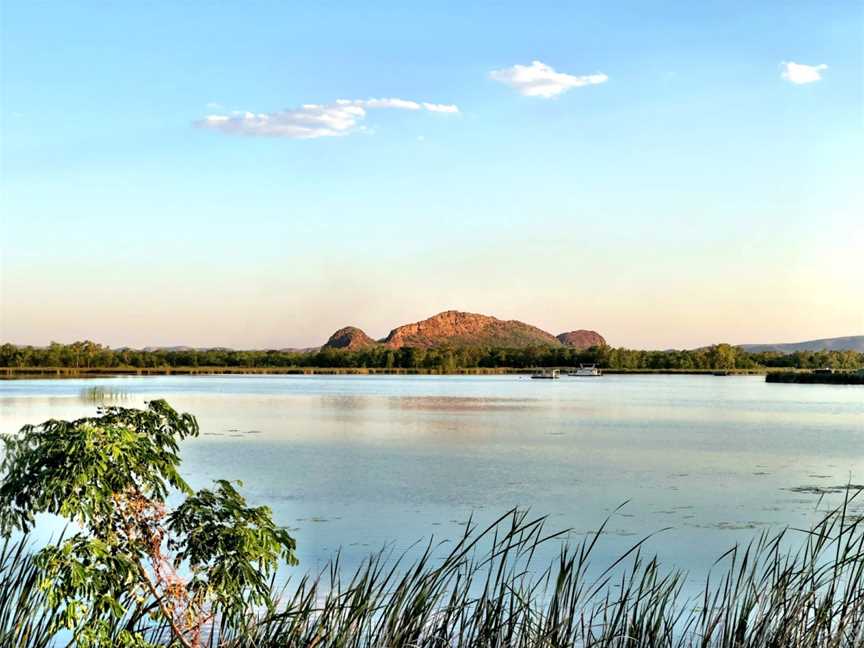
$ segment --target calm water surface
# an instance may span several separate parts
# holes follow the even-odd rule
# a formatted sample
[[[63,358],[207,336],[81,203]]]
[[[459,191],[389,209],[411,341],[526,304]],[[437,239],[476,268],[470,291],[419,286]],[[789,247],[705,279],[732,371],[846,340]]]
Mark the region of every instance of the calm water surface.
[[[183,470],[194,487],[206,486],[214,478],[240,479],[251,502],[270,505],[278,522],[295,529],[302,566],[317,570],[340,548],[348,567],[386,544],[398,552],[427,537],[451,538],[459,534],[470,514],[483,522],[515,506],[548,516],[551,529],[569,529],[575,542],[613,515],[596,559],[607,560],[647,534],[667,528],[648,543],[665,563],[700,573],[731,544],[749,540],[766,528],[808,526],[837,496],[800,492],[801,487],[828,488],[864,480],[864,390],[860,387],[766,384],[763,377],[669,376],[608,376],[597,379],[532,380],[519,376],[448,377],[332,376],[129,377],[91,380],[28,380],[0,382],[0,433],[12,432],[28,422],[93,415],[96,406],[86,390],[99,386],[117,395],[111,402],[134,407],[157,396],[198,417],[203,435],[183,445]]]

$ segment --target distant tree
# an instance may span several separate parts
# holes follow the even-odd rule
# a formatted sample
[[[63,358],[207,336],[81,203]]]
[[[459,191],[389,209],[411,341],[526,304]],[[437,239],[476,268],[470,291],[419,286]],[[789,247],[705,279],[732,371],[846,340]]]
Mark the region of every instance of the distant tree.
[[[414,347],[403,347],[399,349],[396,361],[399,367],[413,369],[421,367],[426,355],[425,349]]]
[[[0,366],[13,367],[23,366],[19,362],[23,354],[19,348],[9,343],[4,343],[0,348]]]
[[[708,353],[708,360],[709,366],[706,368],[711,368],[728,369],[735,368],[736,354],[736,349],[730,345],[725,343],[710,346]]]

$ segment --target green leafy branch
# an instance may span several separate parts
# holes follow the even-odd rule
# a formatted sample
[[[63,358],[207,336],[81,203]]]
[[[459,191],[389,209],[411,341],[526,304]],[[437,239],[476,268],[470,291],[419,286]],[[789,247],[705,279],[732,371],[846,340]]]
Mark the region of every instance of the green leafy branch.
[[[30,531],[38,513],[56,514],[76,523],[81,531],[41,550],[36,557],[47,602],[57,613],[57,624],[72,631],[76,646],[148,646],[134,624],[143,617],[167,626],[174,644],[189,648],[200,647],[203,629],[219,615],[240,624],[258,607],[273,608],[268,580],[282,562],[296,564],[294,538],[274,523],[268,507],[251,507],[229,481],[217,481],[214,489],[193,492],[179,474],[179,441],[199,435],[195,417],[177,412],[163,400],[155,400],[145,410],[117,407],[100,408],[98,416],[70,421],[50,420],[38,426],[25,426],[18,434],[3,439],[5,451],[0,470],[0,530],[7,534],[14,530]],[[170,492],[186,494],[186,499],[171,512],[165,502]],[[129,618],[129,623],[118,626],[117,620]]]

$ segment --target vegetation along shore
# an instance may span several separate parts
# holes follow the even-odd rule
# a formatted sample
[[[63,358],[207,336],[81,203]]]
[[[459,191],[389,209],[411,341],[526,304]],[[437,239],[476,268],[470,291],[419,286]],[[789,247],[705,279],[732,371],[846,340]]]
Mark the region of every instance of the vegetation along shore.
[[[788,371],[772,372],[766,378],[767,382],[782,383],[819,384],[864,385],[864,371],[860,370],[856,372],[844,371],[820,370],[815,371],[797,372]]]
[[[96,367],[86,368],[64,367],[0,367],[0,379],[64,379],[126,376],[211,375],[407,375],[514,375],[531,376],[538,368],[484,367],[458,368],[446,371],[440,368],[418,368],[320,367],[253,367],[199,366],[195,367],[155,367],[141,368],[119,367]],[[718,370],[710,369],[607,369],[602,370],[604,374],[675,375],[763,375],[777,371],[764,368]]]
[[[270,373],[521,373],[536,367],[572,367],[581,364],[595,364],[606,372],[647,372],[700,373],[717,371],[763,373],[770,371],[827,368],[853,372],[864,368],[864,353],[853,351],[750,352],[724,343],[694,350],[651,351],[599,346],[582,349],[563,346],[534,346],[519,348],[474,346],[428,348],[404,346],[397,349],[379,346],[355,350],[324,348],[305,351],[281,350],[187,349],[114,349],[85,340],[68,345],[53,343],[46,347],[0,345],[0,375],[11,377],[30,375],[53,377],[123,374]]]

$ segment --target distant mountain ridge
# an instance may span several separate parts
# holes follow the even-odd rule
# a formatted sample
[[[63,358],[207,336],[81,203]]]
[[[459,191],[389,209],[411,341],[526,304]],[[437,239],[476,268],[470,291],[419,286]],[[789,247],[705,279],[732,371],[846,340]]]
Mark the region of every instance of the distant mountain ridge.
[[[763,344],[743,344],[738,346],[746,351],[755,353],[766,352],[793,353],[799,351],[844,351],[849,350],[864,353],[864,335],[852,336],[818,339],[791,343]]]
[[[535,326],[516,320],[503,320],[487,315],[449,310],[423,320],[394,328],[386,338],[376,342],[359,328],[346,327],[334,333],[323,348],[330,349],[356,350],[380,345],[389,348],[415,347],[419,348],[483,346],[487,347],[520,348],[539,346],[584,348],[606,345],[605,339],[598,332],[585,330],[572,331],[555,336]]]

